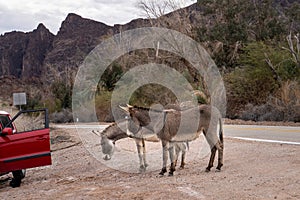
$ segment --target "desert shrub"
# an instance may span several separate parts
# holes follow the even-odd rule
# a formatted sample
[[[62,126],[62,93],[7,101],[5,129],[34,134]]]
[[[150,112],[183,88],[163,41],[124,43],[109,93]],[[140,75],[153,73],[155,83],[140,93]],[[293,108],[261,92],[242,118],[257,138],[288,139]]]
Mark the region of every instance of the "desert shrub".
[[[265,42],[253,42],[246,45],[243,49],[243,54],[240,55],[239,60],[239,67],[224,76],[227,91],[228,103],[229,117],[235,116],[246,104],[261,105],[267,103],[269,97],[274,96],[280,87],[287,81],[292,80],[299,79],[300,75],[300,70],[292,60],[290,54],[285,50],[276,45],[269,44]]]
[[[240,66],[252,67],[254,69],[259,68],[263,68],[271,73],[270,74],[277,82],[289,80],[299,77],[300,72],[296,64],[294,63],[290,53],[281,47],[285,45],[278,44],[274,44],[260,41],[262,42],[253,42],[249,43],[242,49],[243,51],[238,61]],[[268,59],[270,63],[267,62]]]
[[[254,106],[253,104],[249,104],[245,106],[245,110],[240,114],[240,118],[245,120],[262,121],[289,121],[300,122],[300,86],[298,82],[294,81],[286,81],[282,86],[277,92],[274,96],[272,95],[268,98],[267,102],[263,104]]]
[[[276,95],[272,100],[273,105],[284,112],[284,120],[287,121],[292,121],[299,122],[300,120],[300,86],[299,82],[295,81],[286,81],[278,91]]]
[[[176,102],[176,97],[171,90],[165,87],[158,84],[147,84],[137,89],[132,95],[130,100],[130,104],[145,107],[149,107],[153,104],[157,104],[158,103],[164,105],[170,104]]]
[[[51,114],[50,115],[50,121],[54,123],[66,123],[73,122],[73,115],[70,109],[62,109],[61,111],[57,111]]]
[[[101,78],[101,79],[100,83],[102,87],[109,91],[112,91],[114,89],[115,85],[120,78],[123,74],[124,73],[122,67],[122,66],[117,63],[114,62],[105,70]]]
[[[240,118],[244,120],[259,121],[282,121],[284,117],[284,113],[278,109],[275,108],[273,104],[267,103],[261,105],[255,106],[252,104],[248,104],[245,106],[245,110],[241,113]]]
[[[69,86],[63,81],[55,81],[51,86],[51,90],[52,94],[54,97],[56,105],[55,107],[59,108],[60,109],[67,108],[71,108],[72,100],[71,95],[72,97],[72,88]]]
[[[273,78],[271,72],[267,68],[261,67],[256,68],[248,67],[244,67],[246,68],[237,69],[231,73],[225,75],[224,79],[226,87],[228,101],[227,105],[229,113],[228,114],[231,118],[243,108],[246,104],[260,105],[264,103],[269,95],[276,89],[277,85]]]
[[[111,114],[111,99],[112,91],[102,90],[98,92],[95,98],[95,101],[96,113],[99,121],[105,121],[109,122],[113,120],[113,118]]]
[[[16,106],[17,109],[20,109],[20,106],[22,110],[27,110],[36,109],[44,107],[44,105],[42,103],[42,95],[40,93],[36,94],[30,94],[30,93],[26,95],[26,105]]]
[[[54,99],[50,97],[46,99],[43,102],[44,106],[47,108],[48,108],[49,113],[52,113],[57,112],[62,110],[61,105],[61,101],[58,99]]]

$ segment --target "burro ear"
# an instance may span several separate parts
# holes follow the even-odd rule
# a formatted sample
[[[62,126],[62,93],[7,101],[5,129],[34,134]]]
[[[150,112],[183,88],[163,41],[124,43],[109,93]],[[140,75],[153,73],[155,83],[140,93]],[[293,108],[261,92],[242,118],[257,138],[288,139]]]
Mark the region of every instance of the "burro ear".
[[[100,132],[97,130],[98,131],[92,130],[92,134],[93,133],[96,135],[100,137],[102,134],[102,132]]]
[[[174,109],[164,109],[163,112],[176,112],[176,110]]]
[[[128,104],[126,104],[128,108],[132,108],[134,107]]]
[[[119,105],[119,107],[123,110],[127,112],[129,112],[129,107],[124,107]]]

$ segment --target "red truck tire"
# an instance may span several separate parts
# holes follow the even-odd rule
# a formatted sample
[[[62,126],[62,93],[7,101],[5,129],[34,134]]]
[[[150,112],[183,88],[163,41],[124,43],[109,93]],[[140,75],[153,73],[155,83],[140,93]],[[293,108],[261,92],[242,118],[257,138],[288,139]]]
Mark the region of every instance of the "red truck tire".
[[[14,171],[12,172],[13,176],[13,177],[10,183],[10,186],[14,188],[17,187],[19,187],[21,183],[21,181],[25,176],[26,170],[16,170],[18,171]]]

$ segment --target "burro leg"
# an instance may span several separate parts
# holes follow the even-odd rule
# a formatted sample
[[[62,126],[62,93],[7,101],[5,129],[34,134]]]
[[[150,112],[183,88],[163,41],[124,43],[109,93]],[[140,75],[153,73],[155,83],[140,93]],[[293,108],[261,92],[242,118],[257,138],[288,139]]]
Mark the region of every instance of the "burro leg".
[[[184,169],[185,163],[185,157],[186,151],[182,151],[181,162],[180,169]]]
[[[169,174],[169,176],[173,176],[175,169],[176,157],[178,156],[174,155],[177,153],[175,153],[175,149],[174,145],[171,145],[169,148],[169,152],[171,163]]]
[[[220,171],[222,166],[223,166],[223,156],[224,144],[221,142],[219,142],[217,146],[218,152],[218,164],[216,169]]]
[[[162,144],[163,158],[163,166],[160,173],[158,174],[163,175],[164,175],[165,172],[167,172],[166,168],[167,164],[168,156],[169,142],[162,140]]]
[[[211,150],[211,154],[208,166],[206,169],[206,173],[207,171],[208,173],[213,166],[213,163],[214,161],[217,148],[214,146]]]
[[[141,172],[145,171],[145,167],[146,168],[144,164],[144,157],[143,153],[144,151],[144,147],[142,143],[142,139],[135,139],[137,149],[138,153],[140,168],[139,167],[140,172]]]
[[[146,151],[145,142],[143,138],[142,142],[143,146],[143,155],[144,167],[147,168],[148,166],[146,159]]]

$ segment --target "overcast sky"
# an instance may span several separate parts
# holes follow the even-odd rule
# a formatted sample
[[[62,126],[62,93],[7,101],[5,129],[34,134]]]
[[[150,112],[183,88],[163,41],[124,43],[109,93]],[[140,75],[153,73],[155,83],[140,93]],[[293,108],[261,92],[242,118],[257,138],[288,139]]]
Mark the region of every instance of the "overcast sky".
[[[75,13],[85,18],[87,18],[102,22],[108,25],[119,24],[123,24],[140,17],[145,18],[143,12],[136,7],[138,0],[1,0],[0,5],[0,34],[16,30],[17,31],[29,32],[35,29],[39,23],[43,23],[52,33],[56,34],[62,22],[66,17],[68,13]],[[183,6],[187,6],[197,1],[195,0],[174,0],[179,2]]]

